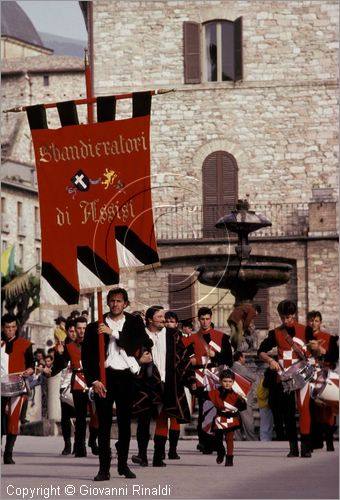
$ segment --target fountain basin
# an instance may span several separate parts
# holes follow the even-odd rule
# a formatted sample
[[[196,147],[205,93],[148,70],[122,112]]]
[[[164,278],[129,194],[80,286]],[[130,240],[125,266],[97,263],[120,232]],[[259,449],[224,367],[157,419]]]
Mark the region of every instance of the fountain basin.
[[[198,273],[198,281],[209,286],[225,289],[229,289],[236,299],[236,303],[251,302],[259,289],[268,288],[282,285],[288,282],[290,278],[293,266],[287,263],[273,261],[254,256],[240,262],[236,256],[231,256],[225,266],[219,262],[206,265],[202,265],[197,268]]]

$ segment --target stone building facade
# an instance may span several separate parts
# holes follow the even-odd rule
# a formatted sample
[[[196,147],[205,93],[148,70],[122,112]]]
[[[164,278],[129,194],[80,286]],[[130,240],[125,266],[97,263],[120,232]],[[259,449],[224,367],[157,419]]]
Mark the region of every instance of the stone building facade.
[[[25,271],[35,272],[39,273],[41,258],[41,243],[38,192],[35,169],[34,153],[26,113],[5,113],[2,117],[2,133],[1,144],[2,148],[1,191],[1,245],[2,251],[11,244],[15,244],[15,263]],[[47,55],[10,59],[4,60],[2,66],[2,109],[6,110],[14,107],[81,98],[85,97],[84,63],[81,58]],[[37,347],[45,347],[48,340],[53,340],[54,318],[60,313],[67,314],[68,307],[59,310],[39,309],[33,312],[25,327],[27,335],[32,339]],[[60,123],[56,110],[50,108],[47,113],[49,127],[59,127]],[[86,122],[86,106],[79,107],[79,122]],[[88,301],[85,297],[79,308],[88,308]],[[61,243],[56,241],[56,246]]]
[[[322,311],[326,329],[337,332],[338,262],[337,188],[338,177],[338,4],[335,0],[298,2],[282,0],[271,2],[231,0],[143,1],[93,0],[92,52],[95,95],[162,88],[175,88],[175,92],[153,97],[151,130],[153,199],[161,266],[154,270],[122,272],[121,283],[131,290],[132,308],[139,309],[156,302],[172,308],[171,276],[190,276],[190,298],[195,312],[199,304],[209,304],[209,298],[195,278],[195,266],[214,255],[224,261],[230,249],[225,237],[214,233],[207,237],[204,225],[204,214],[211,178],[205,177],[204,168],[211,159],[227,159],[227,168],[234,166],[232,199],[247,198],[254,210],[265,213],[273,222],[273,229],[253,237],[252,255],[270,256],[291,261],[294,270],[290,284],[270,289],[266,297],[267,317],[263,328],[271,327],[277,322],[276,305],[282,298],[293,297],[298,303],[300,320],[304,322],[306,311],[317,308]],[[231,31],[238,54],[233,54],[240,65],[232,78],[211,76],[215,49],[218,64],[224,65],[224,29]],[[225,317],[234,302],[227,299],[223,315],[218,315],[222,305],[212,302],[219,327],[225,327]],[[129,102],[118,101],[117,118],[129,117]],[[198,67],[192,84],[186,72],[192,61],[188,55],[193,56]],[[196,41],[186,35],[188,23],[194,26]],[[216,42],[211,43],[211,29],[215,29]],[[228,178],[221,183],[229,191]],[[221,200],[225,213],[228,202]]]

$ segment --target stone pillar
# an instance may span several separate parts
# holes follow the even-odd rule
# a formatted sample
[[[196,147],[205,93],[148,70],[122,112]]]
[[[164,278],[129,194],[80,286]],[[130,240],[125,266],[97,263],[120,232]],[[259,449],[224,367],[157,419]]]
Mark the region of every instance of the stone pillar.
[[[56,420],[56,421],[61,419],[60,393],[60,382],[61,372],[55,376],[48,378],[47,383],[47,397],[48,419],[52,420]]]

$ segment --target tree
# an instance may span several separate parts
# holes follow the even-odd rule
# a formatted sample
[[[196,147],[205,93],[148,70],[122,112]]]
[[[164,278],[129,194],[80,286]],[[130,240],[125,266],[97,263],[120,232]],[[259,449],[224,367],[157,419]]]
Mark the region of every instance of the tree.
[[[23,272],[21,268],[15,265],[15,270],[11,273],[1,278],[1,298],[2,310],[6,309],[8,313],[16,315],[19,325],[19,333],[23,326],[27,321],[34,310],[40,306],[40,279],[36,275]]]

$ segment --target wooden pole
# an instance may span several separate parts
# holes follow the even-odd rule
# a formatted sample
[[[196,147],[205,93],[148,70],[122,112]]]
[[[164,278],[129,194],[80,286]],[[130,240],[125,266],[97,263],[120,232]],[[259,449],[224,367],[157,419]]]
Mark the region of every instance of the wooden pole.
[[[105,365],[104,367],[105,361],[105,351],[104,334],[100,334],[98,335],[99,339],[99,359],[100,375],[100,379],[104,386],[106,386],[106,378]],[[98,289],[97,293],[98,313],[98,324],[103,323],[103,319],[102,296],[102,291]]]
[[[87,115],[87,120],[88,124],[94,124],[94,119],[93,104],[95,101],[92,94],[92,79],[91,68],[89,63],[88,52],[85,48],[85,55],[84,59],[85,69],[86,93]],[[98,334],[99,350],[99,357],[100,377],[100,381],[106,386],[105,359],[105,351],[104,334]],[[98,319],[98,325],[103,323],[102,291],[97,289],[97,297]]]
[[[81,105],[85,104],[87,105],[96,103],[96,97],[90,97],[90,98],[74,100],[73,102],[77,105]],[[26,111],[28,107],[26,106],[19,106],[1,111],[4,113],[15,112],[19,112]],[[173,89],[156,89],[154,90],[150,90],[151,95],[158,95],[176,91]],[[112,95],[111,97],[115,97],[117,101],[118,100],[132,98],[133,93],[127,93],[125,94]],[[44,109],[53,108],[57,106],[56,102],[41,104]]]
[[[87,107],[87,120],[89,124],[95,123],[94,122],[94,117],[93,106],[92,99],[93,101],[92,90],[92,81],[91,68],[89,63],[88,52],[86,48],[85,51],[85,55],[84,59],[85,65],[85,77],[86,85]]]

